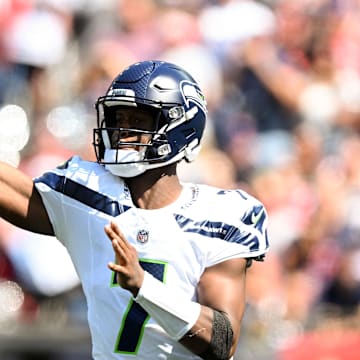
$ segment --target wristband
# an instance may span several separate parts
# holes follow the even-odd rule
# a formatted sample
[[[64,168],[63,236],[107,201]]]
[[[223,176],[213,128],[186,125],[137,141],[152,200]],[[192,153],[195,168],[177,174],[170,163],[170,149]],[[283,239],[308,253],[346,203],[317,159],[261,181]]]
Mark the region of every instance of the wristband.
[[[168,334],[172,338],[178,341],[191,329],[196,322],[200,314],[201,305],[186,298],[182,295],[174,291],[145,271],[144,280],[142,285],[135,300]]]

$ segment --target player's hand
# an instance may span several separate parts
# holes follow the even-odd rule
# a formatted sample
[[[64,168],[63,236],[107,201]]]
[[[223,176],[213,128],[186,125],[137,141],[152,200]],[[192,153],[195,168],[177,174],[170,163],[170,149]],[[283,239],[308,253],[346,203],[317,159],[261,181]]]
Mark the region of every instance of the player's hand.
[[[137,251],[127,240],[116,223],[112,222],[109,225],[105,226],[105,232],[111,241],[115,255],[115,263],[111,262],[108,263],[109,269],[116,272],[118,284],[123,288],[129,290],[135,298],[143,282],[144,276],[144,271],[139,263]]]

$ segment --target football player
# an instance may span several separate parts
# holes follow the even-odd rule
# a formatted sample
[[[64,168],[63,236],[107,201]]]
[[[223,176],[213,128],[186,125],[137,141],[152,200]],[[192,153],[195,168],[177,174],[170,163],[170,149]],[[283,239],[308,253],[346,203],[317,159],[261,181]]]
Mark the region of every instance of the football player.
[[[201,184],[183,183],[177,175],[177,162],[194,160],[200,148],[207,115],[206,102],[197,82],[183,69],[173,64],[160,61],[144,61],[130,66],[115,78],[106,93],[96,101],[97,121],[93,141],[97,162],[90,162],[74,156],[63,165],[36,178],[30,179],[18,170],[6,164],[0,164],[0,215],[16,226],[35,232],[56,236],[68,250],[81,281],[88,305],[88,320],[92,338],[94,359],[230,359],[236,350],[245,304],[246,270],[253,260],[262,260],[268,250],[266,210],[259,201],[242,190],[226,190]]]

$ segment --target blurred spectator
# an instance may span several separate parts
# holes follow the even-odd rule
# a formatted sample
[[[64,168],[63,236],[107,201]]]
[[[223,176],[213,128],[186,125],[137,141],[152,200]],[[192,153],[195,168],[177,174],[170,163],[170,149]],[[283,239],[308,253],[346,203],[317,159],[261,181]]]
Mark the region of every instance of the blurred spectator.
[[[199,23],[202,34],[204,38],[205,45],[209,47],[225,64],[229,61],[237,59],[231,59],[235,47],[243,45],[250,38],[255,36],[266,35],[272,32],[274,28],[274,17],[271,10],[260,2],[251,0],[219,0],[210,3],[201,10],[199,14]]]

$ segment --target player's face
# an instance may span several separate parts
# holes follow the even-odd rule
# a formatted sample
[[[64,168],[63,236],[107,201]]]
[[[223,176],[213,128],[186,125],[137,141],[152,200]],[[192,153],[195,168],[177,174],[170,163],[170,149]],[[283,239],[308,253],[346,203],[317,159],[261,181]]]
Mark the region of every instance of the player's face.
[[[107,128],[113,128],[109,132],[112,148],[137,148],[139,144],[145,144],[150,141],[154,130],[154,115],[141,109],[118,108],[113,112],[112,116],[106,119],[106,124]]]

